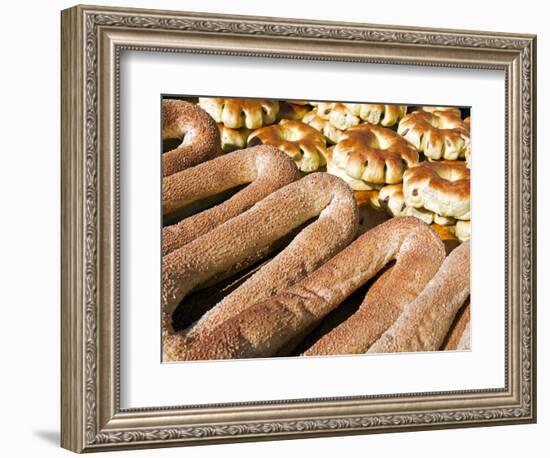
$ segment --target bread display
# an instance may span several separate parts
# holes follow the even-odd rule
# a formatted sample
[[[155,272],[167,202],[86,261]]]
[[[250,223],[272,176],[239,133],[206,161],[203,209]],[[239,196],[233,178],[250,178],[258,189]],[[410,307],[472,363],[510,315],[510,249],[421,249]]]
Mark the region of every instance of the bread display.
[[[453,107],[391,105],[339,102],[198,97],[181,99],[163,99],[162,262],[162,361],[179,361],[291,356],[303,357],[395,352],[468,350],[470,346],[470,168],[470,109]]]
[[[162,141],[176,140],[178,144],[175,148],[165,152],[162,156],[162,170],[163,178],[192,166],[213,158],[221,154],[220,136],[214,120],[203,110],[194,104],[181,100],[164,99],[162,103]]]
[[[328,174],[319,173],[309,175],[274,192],[243,213],[233,218],[204,235],[163,257],[162,297],[164,313],[170,315],[185,296],[200,284],[225,271],[254,257],[260,250],[310,219],[319,216],[316,220],[301,231],[287,247],[232,294],[228,296],[195,326],[192,334],[197,334],[210,322],[218,322],[226,316],[299,280],[332,257],[352,240],[357,230],[357,209],[352,192],[341,180]],[[181,354],[185,347],[181,338],[166,335],[165,356],[171,360],[175,354]]]

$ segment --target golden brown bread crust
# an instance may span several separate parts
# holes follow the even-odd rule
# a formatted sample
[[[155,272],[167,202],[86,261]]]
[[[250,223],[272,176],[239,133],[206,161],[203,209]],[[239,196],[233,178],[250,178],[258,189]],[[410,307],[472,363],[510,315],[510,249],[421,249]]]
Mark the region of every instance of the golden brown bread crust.
[[[387,185],[380,189],[379,194],[379,201],[381,208],[385,209],[388,214],[392,216],[414,216],[427,224],[434,224],[441,226],[450,226],[456,224],[456,219],[436,214],[431,211],[424,208],[417,208],[407,205],[403,191],[403,183],[398,183],[400,184]]]
[[[396,236],[393,221],[408,220],[408,218],[394,218],[387,223],[386,235],[387,243],[393,247],[384,247],[382,240],[376,244],[376,249],[383,252],[394,250],[389,260],[395,259],[395,265],[381,276],[369,290],[357,312],[319,340],[303,354],[307,356],[320,355],[338,355],[364,353],[397,318],[405,305],[414,300],[437,271],[445,256],[443,244],[436,234],[420,221],[410,228],[408,233],[401,234]],[[362,250],[357,254],[365,259],[368,264],[370,251]],[[351,262],[356,263],[354,258]]]
[[[163,258],[163,309],[169,317],[176,306],[192,289],[235,264],[258,252],[261,248],[270,244],[312,217],[319,215],[318,219],[301,231],[287,247],[236,290],[226,297],[188,331],[188,338],[170,333],[170,329],[165,329],[163,344],[165,360],[184,360],[191,336],[200,336],[203,330],[211,330],[251,304],[267,297],[303,278],[351,242],[357,231],[357,209],[352,192],[342,180],[325,173],[313,173],[274,192],[246,211]]]
[[[464,162],[443,161],[439,162],[431,162],[425,161],[411,167],[403,174],[403,193],[407,206],[427,209],[443,217],[452,217],[457,219],[470,220],[470,170],[466,167]]]
[[[266,144],[275,146],[289,155],[296,163],[301,171],[307,172],[311,172],[316,170],[326,164],[326,140],[324,136],[314,128],[300,121],[282,119],[279,124],[265,127],[258,129],[251,133],[248,139],[248,145]]]
[[[202,109],[191,103],[181,100],[163,99],[162,104],[162,140],[183,138],[182,143],[177,148],[162,154],[162,173],[165,177],[215,157],[221,154],[220,136],[214,120]]]
[[[457,350],[461,338],[467,326],[470,321],[470,303],[468,300],[460,309],[457,314],[453,323],[445,339],[441,348],[443,350]]]
[[[468,221],[457,221],[455,229],[455,233],[458,239],[463,242],[464,241],[469,240],[471,236],[471,223],[468,219]]]
[[[279,105],[279,111],[277,115],[277,121],[284,119],[297,120],[301,120],[307,113],[311,111],[311,107],[306,104],[301,104],[289,102],[281,102]]]
[[[249,99],[213,98],[199,98],[199,104],[217,123],[222,123],[227,127],[234,129],[245,127],[249,129],[256,129],[266,125],[271,124],[276,121],[276,117],[279,110],[279,103],[275,100]]]
[[[344,103],[343,105],[353,114],[362,120],[372,124],[378,125],[379,124],[385,127],[390,127],[394,125],[406,114],[407,106],[401,105],[366,104],[356,103]]]
[[[245,148],[247,140],[251,130],[246,128],[234,129],[229,128],[225,126],[221,123],[217,123],[220,134],[221,140],[221,147],[224,152],[228,153],[236,150]]]
[[[379,200],[381,207],[385,209],[391,216],[406,216],[406,211],[407,207],[404,199],[402,182],[398,184],[387,185],[380,189],[379,194]]]
[[[429,227],[414,218],[394,218],[364,234],[311,274],[288,288],[265,300],[255,303],[231,318],[188,347],[186,358],[195,360],[241,358],[273,355],[289,341],[318,322],[353,292],[372,277],[391,260],[397,257],[401,260],[398,271],[402,271],[405,277],[400,280],[405,284],[416,275],[410,264],[414,260],[423,259],[423,269],[436,271],[444,256],[442,243]],[[415,253],[406,247],[412,245],[418,248]],[[411,284],[422,283],[422,279]],[[403,290],[404,295],[411,294]]]
[[[365,184],[365,189],[360,189],[353,183],[349,184],[356,190],[367,190],[374,185],[394,184],[402,181],[404,171],[409,167],[418,162],[419,156],[415,148],[400,136],[391,130],[383,127],[366,124],[361,124],[344,132],[329,158],[329,166],[340,169],[353,180],[358,180]]]
[[[360,123],[360,118],[349,111],[347,107],[343,103],[323,102],[319,102],[316,107],[317,113],[320,118],[327,121],[338,129],[344,131]]]
[[[328,102],[311,103],[316,106],[318,117],[329,122],[338,129],[342,130],[346,130],[357,125],[362,121],[375,125],[381,125],[385,127],[390,127],[396,124],[406,113],[407,107],[402,105],[390,105],[372,104],[350,103]]]
[[[300,178],[299,173],[293,161],[285,154],[272,146],[263,145],[233,152],[170,176],[163,180],[163,213],[170,213],[190,203],[246,183],[250,184],[226,201],[216,206],[189,217],[174,225],[163,228],[162,241],[163,256],[206,233],[226,221],[247,210],[264,197],[287,184]]]
[[[470,293],[470,244],[468,240],[452,251],[442,264],[438,272],[430,281],[418,297],[407,305],[397,319],[369,349],[368,353],[431,351],[439,350],[452,324],[456,314]]]
[[[414,145],[419,152],[423,152],[425,156],[431,160],[438,160],[442,159],[453,160],[464,158],[470,152],[470,134],[469,129],[461,118],[451,111],[435,111],[431,112],[423,111],[416,111],[405,116],[399,123],[397,132]]]
[[[461,116],[461,111],[460,109],[456,107],[444,106],[422,106],[421,108],[420,106],[420,111],[431,112],[429,113],[440,112],[447,112],[454,116],[462,117]]]
[[[338,129],[334,126],[327,120],[320,117],[317,112],[317,107],[304,116],[302,120],[305,123],[311,126],[322,133],[327,139],[329,143],[334,144],[338,142],[343,132],[343,131]]]
[[[445,225],[441,225],[434,223],[430,225],[432,228],[444,242],[447,241],[454,241],[458,242],[458,240],[455,234],[454,227],[452,226]]]
[[[379,190],[370,190],[368,191],[353,191],[358,206],[369,206],[374,209],[378,210],[382,210],[379,199]]]
[[[457,350],[464,351],[470,350],[470,329],[471,327],[470,322],[468,322],[462,334],[457,346]]]

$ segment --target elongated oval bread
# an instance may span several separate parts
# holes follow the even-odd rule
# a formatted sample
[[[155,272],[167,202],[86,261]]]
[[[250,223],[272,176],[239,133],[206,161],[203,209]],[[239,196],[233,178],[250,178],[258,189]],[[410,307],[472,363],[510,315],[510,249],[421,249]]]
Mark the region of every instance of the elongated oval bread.
[[[187,218],[177,224],[165,227],[162,234],[163,256],[208,232],[222,223],[243,212],[274,191],[299,178],[299,172],[293,161],[283,152],[271,146],[263,145],[233,152],[172,175],[163,180],[163,211],[168,214],[191,203],[246,183],[250,184],[226,201],[214,207]]]
[[[461,338],[463,334],[465,329],[470,321],[470,304],[468,299],[465,304],[460,308],[456,315],[455,319],[448,332],[441,347],[441,350],[451,351],[453,350],[457,350]]]
[[[430,265],[433,276],[444,258],[444,248],[440,238],[426,225],[412,216],[392,219],[367,232],[311,274],[289,288],[281,291],[269,299],[255,303],[247,308],[190,345],[186,353],[186,359],[200,360],[211,359],[223,359],[271,356],[291,340],[316,324],[353,292],[371,278],[392,259],[399,259],[389,275],[397,277],[399,271],[403,276],[393,289],[400,294],[415,295],[416,290],[406,291],[415,280],[426,283],[432,275],[423,274],[417,279],[416,269],[423,265]],[[391,323],[394,313],[388,318],[383,316],[378,324],[380,335]]]
[[[454,319],[457,312],[470,293],[470,242],[466,241],[450,253],[437,273],[418,297],[404,308],[403,312],[391,327],[369,348],[368,352],[377,353],[396,352],[434,351],[439,349]]]
[[[306,276],[341,250],[353,240],[358,228],[358,215],[354,196],[343,180],[325,173],[313,173],[274,192],[245,212],[233,218],[204,235],[163,257],[163,310],[169,316],[178,304],[193,288],[251,256],[311,218],[319,218],[302,230],[286,248],[248,280],[209,312],[189,331],[187,339],[166,329],[164,341],[164,354],[166,359],[180,359],[190,337],[211,330],[256,302],[272,295]]]
[[[162,140],[173,139],[182,139],[181,143],[177,148],[162,154],[162,175],[166,177],[192,166],[213,158],[221,154],[221,144],[219,131],[212,117],[201,108],[187,101],[167,99],[162,101]]]

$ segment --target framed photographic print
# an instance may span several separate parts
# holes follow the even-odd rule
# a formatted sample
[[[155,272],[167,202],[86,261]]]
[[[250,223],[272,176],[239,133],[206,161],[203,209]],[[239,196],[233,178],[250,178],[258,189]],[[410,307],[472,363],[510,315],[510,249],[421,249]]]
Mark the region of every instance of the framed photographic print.
[[[79,452],[534,422],[536,418],[535,93],[536,38],[528,35],[82,6],[62,11],[62,447]]]

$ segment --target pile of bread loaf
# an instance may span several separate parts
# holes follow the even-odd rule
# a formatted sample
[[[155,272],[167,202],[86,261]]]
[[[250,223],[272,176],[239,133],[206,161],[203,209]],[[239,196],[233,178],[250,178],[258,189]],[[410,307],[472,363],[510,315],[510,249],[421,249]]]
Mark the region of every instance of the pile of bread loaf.
[[[197,98],[163,100],[163,256],[162,289],[163,313],[163,354],[166,361],[301,355],[335,355],[379,352],[469,349],[470,233],[470,124],[459,108],[246,99]]]

